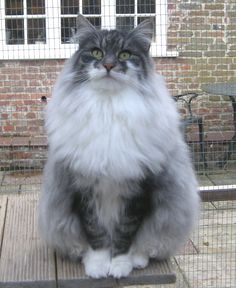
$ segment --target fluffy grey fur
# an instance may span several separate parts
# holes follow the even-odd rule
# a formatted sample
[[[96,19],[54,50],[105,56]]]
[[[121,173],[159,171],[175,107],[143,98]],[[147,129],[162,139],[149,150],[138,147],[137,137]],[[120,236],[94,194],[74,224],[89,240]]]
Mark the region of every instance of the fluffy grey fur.
[[[53,95],[47,109],[46,123],[49,139],[49,151],[47,163],[44,171],[43,186],[39,210],[39,223],[41,234],[50,246],[74,259],[82,258],[86,272],[90,277],[99,278],[110,275],[117,278],[128,275],[133,268],[146,266],[150,257],[164,259],[174,254],[186,240],[197,218],[199,209],[199,199],[197,191],[197,184],[186,145],[179,129],[179,119],[175,104],[172,100],[161,77],[155,73],[149,53],[152,31],[151,23],[146,21],[130,32],[96,30],[83,16],[78,15],[78,31],[76,37],[79,42],[79,49],[66,64],[54,88]]]

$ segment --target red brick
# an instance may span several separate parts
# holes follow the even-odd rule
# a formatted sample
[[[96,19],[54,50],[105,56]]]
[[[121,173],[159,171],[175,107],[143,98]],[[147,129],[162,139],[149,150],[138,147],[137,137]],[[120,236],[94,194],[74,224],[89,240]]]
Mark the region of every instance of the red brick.
[[[21,76],[18,74],[12,73],[14,74],[9,74],[8,76],[8,80],[20,80]]]
[[[0,146],[11,146],[12,142],[12,138],[10,137],[4,137],[0,136]]]
[[[0,117],[3,121],[4,120],[8,119],[9,115],[10,114],[4,113],[2,113],[1,115],[0,113]]]
[[[29,107],[25,106],[16,106],[16,111],[23,112],[25,112],[29,110]]]
[[[31,112],[30,112],[26,114],[26,118],[29,119],[36,119],[36,117],[35,113]]]
[[[32,153],[30,152],[17,151],[13,151],[12,153],[11,151],[11,155],[12,159],[31,159],[32,157]]]
[[[8,126],[3,126],[3,130],[6,132],[11,132],[15,130],[15,127],[12,125],[6,125]]]
[[[12,142],[12,146],[29,146],[29,137],[13,137]]]
[[[47,137],[34,137],[30,139],[30,145],[35,146],[46,146],[48,144],[47,141]]]

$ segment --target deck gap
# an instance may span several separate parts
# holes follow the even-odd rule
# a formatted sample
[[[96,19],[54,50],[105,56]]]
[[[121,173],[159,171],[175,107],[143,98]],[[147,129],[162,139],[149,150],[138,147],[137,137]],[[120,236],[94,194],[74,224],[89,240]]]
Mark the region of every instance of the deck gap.
[[[7,197],[6,203],[5,216],[4,214],[3,226],[2,235],[0,241],[0,258],[1,258],[3,246],[4,235],[5,231],[6,219],[8,207],[8,199]]]
[[[54,252],[54,262],[55,266],[54,264],[55,268],[55,278],[56,288],[58,288],[58,274],[57,259],[57,255],[55,250]]]
[[[110,288],[114,288],[119,287],[122,288],[123,286],[124,285],[120,285],[119,280],[120,279],[115,279],[115,285],[117,285]]]

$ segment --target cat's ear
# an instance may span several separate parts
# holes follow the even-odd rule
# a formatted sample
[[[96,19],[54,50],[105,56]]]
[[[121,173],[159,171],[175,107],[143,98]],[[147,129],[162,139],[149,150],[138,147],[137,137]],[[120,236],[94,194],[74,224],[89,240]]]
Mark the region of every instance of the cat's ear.
[[[145,51],[148,51],[150,47],[153,35],[153,22],[147,19],[147,20],[142,21],[138,26],[131,31],[130,31],[129,35],[131,38],[134,37],[138,40],[143,47]]]
[[[82,33],[91,32],[95,32],[96,30],[96,29],[90,22],[90,21],[85,18],[82,14],[78,14],[76,21],[77,31],[78,35],[79,34],[82,32]]]
[[[97,37],[97,32],[96,28],[83,16],[84,15],[78,14],[76,21],[76,26],[77,30],[74,36],[73,37],[73,41],[80,44],[84,41],[86,41],[92,38]]]

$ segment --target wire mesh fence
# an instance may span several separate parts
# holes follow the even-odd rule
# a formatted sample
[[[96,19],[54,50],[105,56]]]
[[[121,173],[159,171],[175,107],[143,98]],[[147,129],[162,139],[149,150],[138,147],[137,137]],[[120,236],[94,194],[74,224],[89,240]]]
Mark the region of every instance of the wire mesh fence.
[[[76,17],[78,12],[87,17],[91,23],[99,29],[118,29],[129,30],[148,17],[154,23],[152,44],[150,51],[155,63],[157,72],[164,75],[171,94],[175,99],[182,118],[183,132],[189,145],[195,169],[199,179],[199,185],[213,189],[224,184],[228,193],[227,200],[204,202],[198,228],[194,232],[186,246],[173,260],[177,273],[177,283],[172,287],[208,287],[231,288],[236,287],[236,204],[235,198],[236,164],[236,5],[234,0],[216,1],[136,0],[99,0],[54,0],[0,0],[0,7],[0,137],[0,193],[37,193],[40,189],[43,168],[47,155],[47,138],[44,128],[44,110],[50,97],[53,85],[67,58],[71,56],[78,47],[76,40]],[[223,83],[216,92],[214,85]]]

